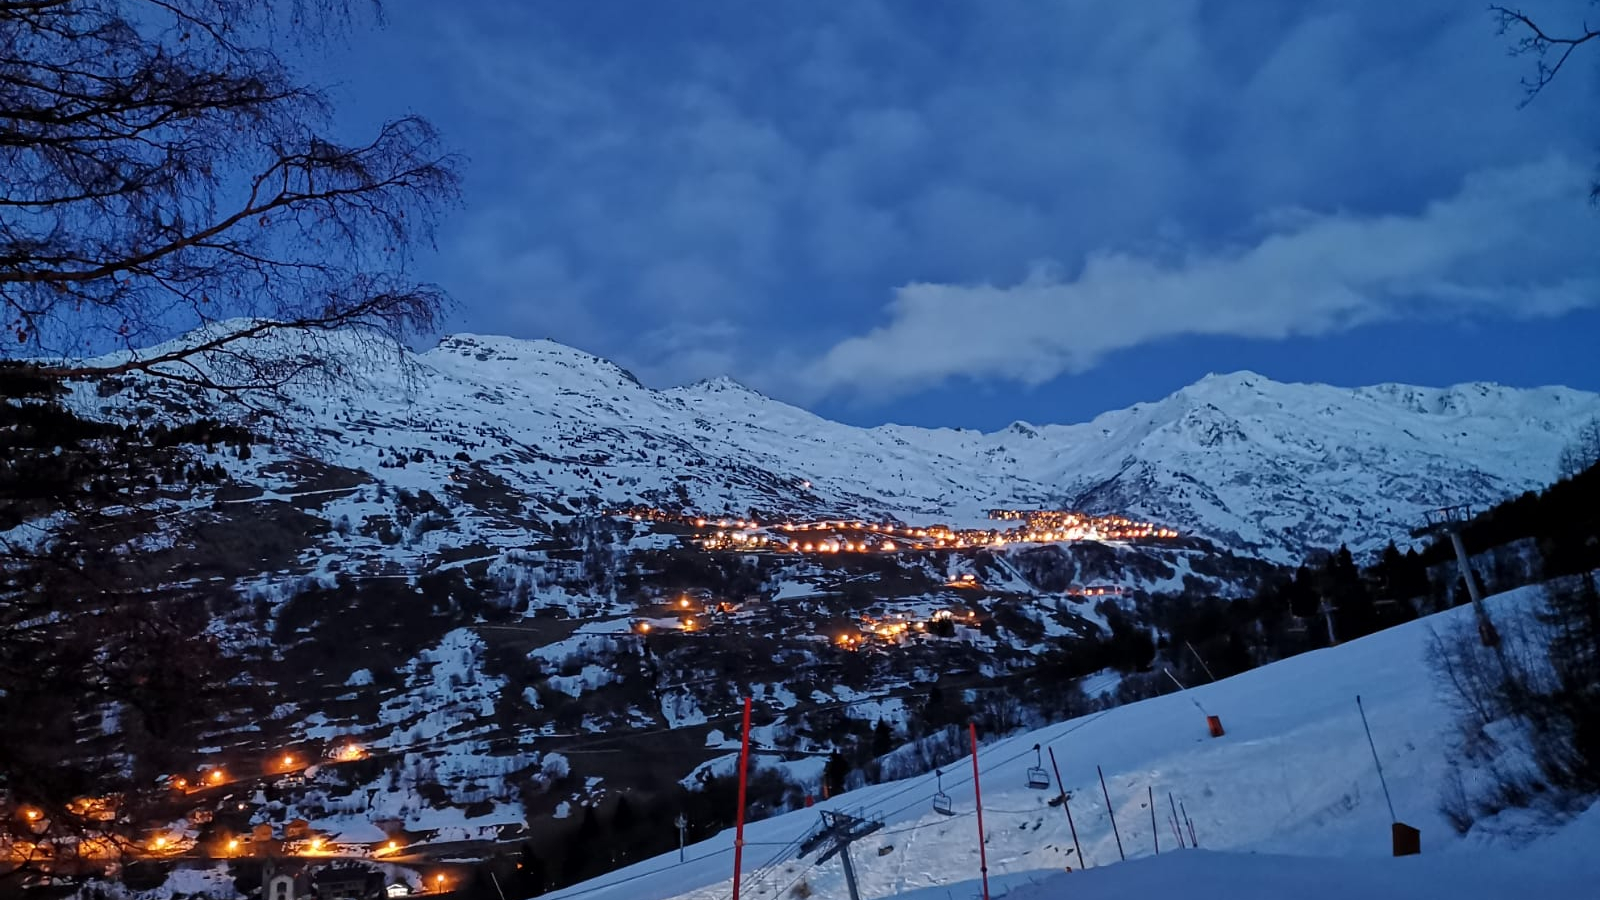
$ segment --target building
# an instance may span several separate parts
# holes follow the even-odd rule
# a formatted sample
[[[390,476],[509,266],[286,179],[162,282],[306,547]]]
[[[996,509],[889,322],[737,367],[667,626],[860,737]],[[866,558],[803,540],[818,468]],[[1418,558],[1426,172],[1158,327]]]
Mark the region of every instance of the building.
[[[260,896],[261,900],[303,900],[312,896],[311,883],[303,864],[297,861],[274,858],[269,858],[262,867],[262,884]]]
[[[332,865],[317,871],[312,877],[312,888],[318,900],[370,900],[386,896],[386,880],[382,872],[365,865]]]
[[[335,864],[312,870],[303,861],[290,858],[270,858],[263,864],[260,900],[383,900],[387,895],[387,880],[381,870],[358,864]]]

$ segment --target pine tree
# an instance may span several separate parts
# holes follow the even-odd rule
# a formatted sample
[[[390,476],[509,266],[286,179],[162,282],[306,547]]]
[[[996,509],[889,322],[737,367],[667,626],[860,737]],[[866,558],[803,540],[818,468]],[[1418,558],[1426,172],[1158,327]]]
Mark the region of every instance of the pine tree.
[[[873,758],[879,758],[891,752],[893,748],[893,730],[886,720],[880,718],[875,726],[872,752]]]
[[[836,749],[829,757],[825,766],[823,776],[828,796],[832,797],[844,792],[846,781],[850,768],[848,760]]]

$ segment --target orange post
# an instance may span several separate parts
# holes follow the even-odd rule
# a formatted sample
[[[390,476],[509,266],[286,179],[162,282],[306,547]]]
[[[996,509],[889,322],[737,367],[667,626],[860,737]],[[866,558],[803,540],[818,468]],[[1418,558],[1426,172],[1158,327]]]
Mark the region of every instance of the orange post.
[[[979,783],[978,748],[976,737],[975,723],[969,721],[969,733],[971,741],[974,781],[975,799],[979,837],[980,861],[980,870],[982,878],[983,900],[990,900],[987,878],[986,850],[984,842],[984,830],[981,797],[981,789]]]
[[[747,793],[747,778],[752,706],[752,698],[746,697],[744,701],[743,714],[743,735],[739,766],[739,782],[733,882],[733,900],[739,900],[742,869],[742,851],[744,844],[743,832],[746,811]]]
[[[1210,734],[1214,739],[1223,736],[1225,732],[1219,717],[1214,715],[1207,715],[1207,723]]]
[[[1415,828],[1404,823],[1394,822],[1392,826],[1392,838],[1393,854],[1395,857],[1420,854],[1420,831]]]

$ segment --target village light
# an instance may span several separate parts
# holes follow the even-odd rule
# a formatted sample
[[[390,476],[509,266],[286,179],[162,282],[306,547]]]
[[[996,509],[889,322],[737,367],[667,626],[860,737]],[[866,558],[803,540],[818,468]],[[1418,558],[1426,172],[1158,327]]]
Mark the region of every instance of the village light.
[[[292,767],[294,764],[294,757],[286,753],[282,760],[283,767]]]
[[[650,631],[651,627],[650,623],[646,622],[640,622],[638,625],[638,629],[640,633],[647,633]]]
[[[398,849],[398,843],[394,840],[389,840],[386,845],[386,849],[391,852],[392,852]]]
[[[442,873],[435,876],[436,891],[443,892],[444,889],[445,877]]]
[[[230,839],[227,843],[227,850],[231,853],[237,851],[240,842],[236,839]]]
[[[221,783],[224,777],[224,772],[220,769],[214,769],[209,773],[208,778],[213,784]]]

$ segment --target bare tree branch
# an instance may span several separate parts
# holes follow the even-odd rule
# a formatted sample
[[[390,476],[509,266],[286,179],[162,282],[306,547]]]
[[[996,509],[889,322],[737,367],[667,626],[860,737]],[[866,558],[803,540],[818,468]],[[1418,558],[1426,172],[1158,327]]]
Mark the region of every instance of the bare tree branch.
[[[1577,33],[1557,35],[1546,32],[1539,24],[1523,11],[1493,4],[1488,8],[1495,18],[1501,35],[1515,35],[1516,39],[1511,49],[1512,55],[1531,55],[1535,57],[1535,75],[1524,79],[1525,96],[1521,105],[1526,107],[1555,78],[1571,56],[1579,47],[1600,36],[1600,30],[1590,29],[1585,22]]]
[[[350,328],[362,339],[397,344],[433,329],[447,298],[435,287],[407,278],[413,247],[431,242],[436,214],[458,198],[457,163],[428,122],[413,116],[387,122],[367,143],[346,145],[329,138],[330,106],[321,91],[295,81],[274,51],[244,41],[281,27],[282,5],[260,0],[0,0],[0,156],[0,311],[7,327],[0,334],[0,356],[48,358],[47,375],[63,378],[132,371],[175,380],[212,376],[209,363],[188,370],[170,365],[182,359],[209,360],[226,346],[235,365],[214,387],[246,387],[241,372],[273,388],[286,370],[316,370],[296,362],[250,358],[279,348],[266,335]],[[305,0],[289,10],[295,28],[335,26],[348,18],[348,0]],[[131,350],[191,330],[197,337],[147,360]],[[129,352],[109,363],[94,358],[118,348]]]

